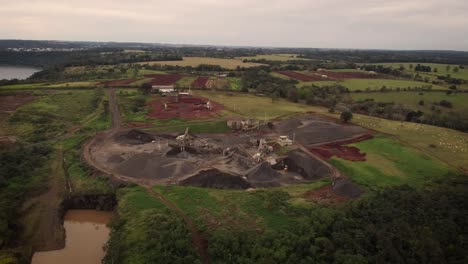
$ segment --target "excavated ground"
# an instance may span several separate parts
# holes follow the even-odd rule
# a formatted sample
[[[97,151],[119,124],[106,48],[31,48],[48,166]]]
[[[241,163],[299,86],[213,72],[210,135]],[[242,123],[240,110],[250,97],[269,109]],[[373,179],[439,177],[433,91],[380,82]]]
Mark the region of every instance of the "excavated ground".
[[[280,186],[314,181],[318,179],[337,176],[338,172],[319,157],[311,153],[306,149],[296,146],[284,156],[280,157],[273,153],[266,160],[256,161],[253,157],[258,151],[257,139],[263,138],[268,142],[273,142],[280,135],[288,135],[293,138],[301,145],[308,146],[333,141],[346,139],[367,131],[359,127],[339,124],[312,114],[297,118],[274,122],[272,128],[266,128],[253,132],[244,132],[220,134],[206,134],[192,135],[194,140],[182,150],[176,140],[177,134],[150,133],[134,129],[121,130],[108,139],[102,140],[95,138],[100,147],[93,148],[91,152],[93,160],[112,172],[129,177],[137,181],[153,184],[175,184],[227,189],[241,189]],[[279,147],[271,143],[275,147]]]

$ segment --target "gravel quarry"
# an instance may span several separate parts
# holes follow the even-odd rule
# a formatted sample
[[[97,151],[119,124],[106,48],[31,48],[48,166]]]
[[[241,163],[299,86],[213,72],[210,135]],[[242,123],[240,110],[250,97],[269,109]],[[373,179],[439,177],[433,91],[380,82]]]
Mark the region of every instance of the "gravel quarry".
[[[171,184],[223,189],[243,189],[277,187],[314,181],[324,178],[336,178],[341,175],[320,156],[309,152],[307,147],[351,138],[368,131],[360,127],[348,125],[342,125],[317,115],[309,114],[303,116],[275,122],[258,130],[220,134],[186,134],[152,132],[134,129],[120,129],[107,138],[95,141],[98,146],[91,149],[92,158],[108,171],[127,177],[136,182],[143,182],[147,184]],[[295,140],[293,145],[287,147],[287,153],[279,155],[277,150],[282,149],[277,140],[280,135],[286,135],[290,138]],[[271,151],[259,158],[256,154],[261,153],[261,140]],[[187,140],[181,143],[180,138],[185,136]]]

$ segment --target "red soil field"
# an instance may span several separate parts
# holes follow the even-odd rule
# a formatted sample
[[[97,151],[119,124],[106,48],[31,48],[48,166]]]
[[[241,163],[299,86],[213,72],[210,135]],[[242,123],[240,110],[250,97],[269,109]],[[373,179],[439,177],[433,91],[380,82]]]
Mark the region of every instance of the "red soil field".
[[[195,80],[192,82],[191,87],[194,88],[205,88],[207,83],[209,79],[209,77],[199,76],[201,77],[199,77]]]
[[[322,145],[318,146],[309,147],[310,151],[317,154],[323,158],[328,159],[334,156],[347,160],[352,161],[366,161],[366,153],[361,153],[359,149],[355,147],[343,146],[350,144],[366,140],[373,138],[373,136],[368,134],[353,139],[336,142]]]
[[[33,96],[24,94],[26,95],[12,95],[0,96],[0,113],[6,113],[15,111],[16,109],[22,105],[32,101],[37,97]]]
[[[179,97],[179,101],[175,103],[175,97],[171,97],[159,98],[149,103],[151,104],[152,110],[148,115],[150,118],[161,119],[179,118],[186,119],[207,118],[215,115],[220,111],[225,108],[220,104],[210,101],[211,107],[212,105],[212,110],[208,110],[205,103],[209,101],[203,97],[189,96],[185,96],[183,97]],[[166,110],[164,106],[165,102],[168,105]]]
[[[104,81],[99,83],[99,84],[109,86],[122,86],[129,85],[129,84],[134,82],[138,80],[136,79],[121,79],[123,80],[118,80]]]
[[[184,77],[185,77],[185,75],[177,74],[149,74],[144,77],[153,78],[150,82],[151,85],[171,85],[173,84]]]
[[[326,75],[329,77],[327,78],[336,79],[370,79],[381,78],[379,75],[375,74],[371,74],[364,72],[340,72],[322,71],[317,71],[319,72],[314,72],[314,73],[322,75]]]
[[[323,202],[336,203],[343,202],[349,199],[345,198],[347,197],[340,196],[332,192],[332,185],[327,185],[315,190],[308,191],[304,194],[304,198],[308,200],[310,200],[318,202]]]
[[[311,81],[323,81],[327,80],[327,79],[317,75],[307,75],[300,73],[292,71],[277,71],[277,73],[281,74],[294,79],[301,81],[306,81],[304,82]]]

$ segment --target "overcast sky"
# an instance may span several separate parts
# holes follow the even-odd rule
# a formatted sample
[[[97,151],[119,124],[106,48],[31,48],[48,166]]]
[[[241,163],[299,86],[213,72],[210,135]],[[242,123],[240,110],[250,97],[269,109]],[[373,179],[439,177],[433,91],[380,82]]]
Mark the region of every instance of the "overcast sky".
[[[0,0],[0,39],[44,39],[67,40],[154,42],[162,43],[296,47],[339,48],[416,49],[437,49],[468,50],[468,0],[230,0],[226,1],[216,0]]]

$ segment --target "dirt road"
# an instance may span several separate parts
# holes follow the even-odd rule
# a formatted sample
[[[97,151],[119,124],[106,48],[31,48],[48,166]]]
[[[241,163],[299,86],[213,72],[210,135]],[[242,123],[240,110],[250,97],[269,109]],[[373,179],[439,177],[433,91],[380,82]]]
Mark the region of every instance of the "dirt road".
[[[122,122],[119,108],[116,97],[116,90],[117,89],[113,88],[109,90],[109,96],[108,94],[109,102],[109,108],[111,113],[112,119],[112,130],[117,130],[122,126]]]

